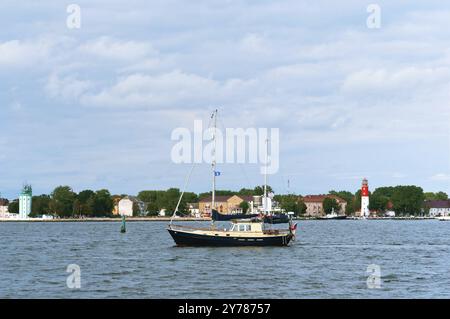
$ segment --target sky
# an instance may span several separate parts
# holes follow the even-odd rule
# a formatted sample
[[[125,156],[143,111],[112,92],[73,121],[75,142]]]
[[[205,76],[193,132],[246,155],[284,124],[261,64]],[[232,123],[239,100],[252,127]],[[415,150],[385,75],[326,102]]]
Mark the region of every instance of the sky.
[[[146,189],[182,188],[191,165],[173,163],[171,131],[179,127],[192,129],[194,120],[208,121],[211,112],[218,108],[222,127],[240,128],[280,128],[280,169],[267,180],[277,193],[319,194],[334,190],[356,191],[367,176],[371,190],[381,186],[417,185],[428,191],[450,191],[450,4],[439,1],[334,1],[268,0],[224,1],[208,0],[178,1],[103,0],[70,2],[60,1],[16,1],[2,0],[0,5],[0,192],[2,197],[16,198],[24,183],[31,183],[35,194],[50,193],[57,185],[70,185],[76,191],[107,188],[114,194],[133,194]],[[218,168],[217,189],[238,189],[262,184],[264,180],[258,164],[226,164]],[[186,190],[200,192],[211,190],[210,167],[206,164],[196,166]],[[67,6],[75,2],[81,9],[81,28],[67,28]],[[380,7],[380,28],[369,28],[367,6],[374,3]]]

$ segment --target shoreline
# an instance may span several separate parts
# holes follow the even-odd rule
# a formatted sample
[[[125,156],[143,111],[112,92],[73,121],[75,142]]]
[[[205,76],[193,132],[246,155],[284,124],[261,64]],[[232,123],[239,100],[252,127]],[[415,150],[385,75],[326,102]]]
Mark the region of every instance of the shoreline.
[[[24,219],[20,219],[0,218],[0,222],[48,222],[52,223],[59,222],[121,222],[121,218],[101,217],[96,218],[90,217],[92,218],[70,218],[48,219],[34,218]],[[360,220],[398,220],[402,221],[409,220],[438,220],[433,217],[374,217],[363,219],[353,217],[349,217],[343,220],[353,220],[351,221]],[[128,222],[159,222],[164,221],[169,222],[172,217],[129,217],[125,220]],[[174,219],[174,221],[187,221],[194,222],[207,221],[211,221],[211,218],[179,217]],[[327,219],[312,218],[304,217],[293,218],[294,221],[309,221],[314,220],[327,221]],[[334,219],[330,219],[329,221]]]
[[[38,218],[20,219],[12,219],[6,218],[0,219],[0,222],[122,222],[121,218],[99,217],[97,218],[69,218],[47,219]],[[139,222],[146,221],[144,222],[166,221],[170,221],[171,217],[128,217],[125,222]],[[212,219],[207,218],[183,217],[179,217],[174,219],[174,221],[209,221]]]

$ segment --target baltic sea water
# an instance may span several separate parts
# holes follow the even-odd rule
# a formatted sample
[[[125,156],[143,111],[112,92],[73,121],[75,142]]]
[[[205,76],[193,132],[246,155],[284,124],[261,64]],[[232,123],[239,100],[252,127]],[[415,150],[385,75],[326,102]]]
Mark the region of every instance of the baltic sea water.
[[[299,221],[297,240],[287,247],[196,248],[176,247],[166,228],[166,222],[128,222],[126,234],[120,233],[120,222],[74,222],[64,223],[54,222],[44,223],[34,222],[0,223],[1,250],[0,255],[0,298],[450,298],[450,223],[433,220],[415,221],[373,220]],[[66,272],[69,263],[80,266],[81,289],[69,289],[66,282],[70,273]],[[380,269],[379,289],[367,284],[369,274],[366,269],[372,264]]]

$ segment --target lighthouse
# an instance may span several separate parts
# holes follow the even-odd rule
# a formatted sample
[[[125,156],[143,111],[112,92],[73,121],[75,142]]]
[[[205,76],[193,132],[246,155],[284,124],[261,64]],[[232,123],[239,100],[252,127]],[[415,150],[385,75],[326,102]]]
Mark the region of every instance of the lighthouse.
[[[368,217],[370,213],[369,208],[369,194],[368,181],[365,177],[362,182],[361,195],[361,216],[364,217]]]
[[[25,185],[19,197],[19,218],[22,219],[26,219],[30,215],[32,206],[32,189],[30,185]]]

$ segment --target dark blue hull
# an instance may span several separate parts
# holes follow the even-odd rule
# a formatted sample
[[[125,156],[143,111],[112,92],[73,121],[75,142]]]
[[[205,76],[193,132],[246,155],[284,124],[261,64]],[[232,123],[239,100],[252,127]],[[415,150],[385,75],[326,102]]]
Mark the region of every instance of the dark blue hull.
[[[223,246],[221,247],[232,246],[287,246],[292,238],[291,234],[275,236],[270,236],[261,238],[251,237],[233,237],[215,236],[196,234],[188,232],[171,229],[167,229],[178,246]]]

